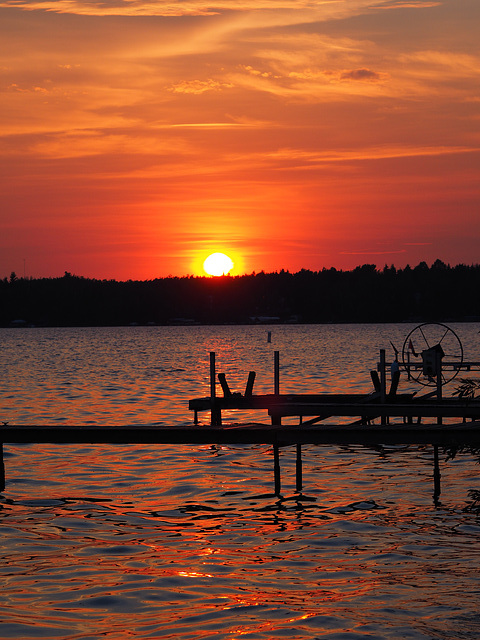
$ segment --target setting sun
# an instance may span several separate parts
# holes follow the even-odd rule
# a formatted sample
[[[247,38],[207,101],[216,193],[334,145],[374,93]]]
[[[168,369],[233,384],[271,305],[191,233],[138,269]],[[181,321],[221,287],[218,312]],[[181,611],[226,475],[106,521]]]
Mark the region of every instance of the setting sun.
[[[234,266],[234,264],[230,257],[222,253],[213,253],[207,257],[203,264],[203,267],[206,273],[213,276],[217,276],[226,275]]]

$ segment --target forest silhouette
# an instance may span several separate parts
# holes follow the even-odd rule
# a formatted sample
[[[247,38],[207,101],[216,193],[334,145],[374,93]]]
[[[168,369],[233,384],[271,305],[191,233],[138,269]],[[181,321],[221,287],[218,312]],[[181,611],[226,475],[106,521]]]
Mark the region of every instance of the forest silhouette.
[[[312,323],[438,321],[480,321],[480,265],[447,265],[438,259],[430,267],[425,262],[400,269],[390,265],[378,270],[375,264],[365,264],[347,272],[333,268],[318,271],[302,270],[295,273],[283,270],[271,273],[263,272],[240,276],[203,277],[193,276],[160,278],[146,281],[123,281],[90,279],[65,272],[63,278],[20,278],[14,273],[0,281],[0,326],[96,326],[188,324],[259,323],[291,322]]]

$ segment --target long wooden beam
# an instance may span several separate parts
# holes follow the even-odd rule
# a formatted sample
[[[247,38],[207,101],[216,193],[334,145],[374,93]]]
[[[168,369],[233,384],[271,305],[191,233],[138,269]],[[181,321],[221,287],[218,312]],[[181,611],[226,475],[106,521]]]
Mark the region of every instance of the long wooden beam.
[[[0,428],[0,443],[43,443],[76,444],[86,443],[123,444],[267,444],[279,445],[300,444],[358,444],[362,445],[383,444],[426,444],[446,446],[463,445],[480,446],[480,421],[449,425],[403,424],[381,425],[293,425],[277,426],[253,424],[218,426],[137,426],[113,426],[77,425],[45,426],[39,425],[20,426],[8,425]]]
[[[380,394],[282,394],[278,395],[272,394],[259,394],[248,396],[243,396],[239,394],[231,394],[229,397],[215,397],[215,405],[222,410],[227,409],[249,410],[262,409],[268,409],[281,403],[313,403],[320,402],[336,404],[347,403],[357,403],[362,404],[369,401],[379,400]],[[210,397],[204,397],[189,400],[189,409],[197,411],[209,411],[212,405],[212,401]],[[397,395],[398,400],[408,400],[412,398],[412,394]]]
[[[365,403],[361,404],[355,403],[305,402],[277,403],[268,409],[269,415],[288,416],[303,416],[327,414],[331,416],[363,416],[370,417],[374,416],[411,417],[435,417],[480,418],[480,402],[464,402],[440,400],[429,402]]]

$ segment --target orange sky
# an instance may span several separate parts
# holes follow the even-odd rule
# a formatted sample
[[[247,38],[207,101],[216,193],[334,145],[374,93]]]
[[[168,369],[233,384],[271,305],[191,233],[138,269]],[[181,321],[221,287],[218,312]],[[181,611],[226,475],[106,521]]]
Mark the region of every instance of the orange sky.
[[[331,267],[349,269],[364,263],[406,265],[439,258],[451,264],[479,262],[480,58],[478,43],[480,0],[223,0],[213,3],[200,0],[0,0],[0,128],[1,195],[0,276],[59,276],[68,271],[85,277],[135,279],[202,273],[201,263],[211,251],[228,253],[236,263],[232,274]]]

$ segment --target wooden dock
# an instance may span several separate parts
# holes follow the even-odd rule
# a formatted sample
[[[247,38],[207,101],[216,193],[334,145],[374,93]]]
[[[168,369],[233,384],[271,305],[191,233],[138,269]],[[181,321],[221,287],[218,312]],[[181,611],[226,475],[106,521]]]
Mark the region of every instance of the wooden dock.
[[[378,417],[383,424],[388,424],[391,418],[403,418],[404,422],[420,422],[424,418],[436,418],[439,424],[445,418],[456,418],[460,420],[480,420],[480,398],[468,399],[453,397],[443,398],[443,374],[442,364],[439,360],[437,373],[434,379],[434,390],[417,397],[414,393],[397,393],[402,368],[397,361],[396,371],[391,373],[390,389],[387,389],[387,371],[393,364],[386,361],[385,350],[381,349],[377,370],[370,371],[373,387],[373,392],[361,394],[280,394],[279,373],[279,351],[274,351],[274,392],[270,394],[253,394],[255,372],[249,372],[245,394],[231,392],[224,373],[218,373],[218,378],[224,397],[217,395],[216,352],[210,352],[210,396],[189,400],[189,409],[194,412],[194,423],[198,425],[198,413],[210,411],[212,425],[222,425],[222,411],[245,411],[266,410],[271,420],[272,425],[280,426],[283,417],[298,417],[300,424],[304,424],[304,418],[309,417],[308,423],[312,424],[334,417],[357,417],[357,423],[368,424]],[[478,361],[459,364],[443,363],[443,367],[470,370],[480,367]],[[409,377],[414,365],[410,364],[407,369]]]
[[[366,395],[347,394],[343,395],[312,395],[286,394],[278,395],[271,394],[247,397],[215,398],[213,402],[209,397],[189,400],[189,408],[195,412],[211,411],[213,405],[217,415],[226,410],[250,411],[255,410],[266,410],[274,425],[279,425],[282,417],[298,417],[301,424],[304,417],[316,416],[318,420],[339,416],[356,417],[366,423],[376,418],[402,417],[406,422],[426,418],[457,418],[461,420],[480,420],[480,401],[462,401],[456,398],[432,399],[421,399],[415,400],[410,396],[397,395],[394,402],[381,402]]]
[[[401,370],[392,371],[390,389],[387,390],[386,378],[387,362],[382,348],[377,371],[370,372],[374,388],[370,394],[279,394],[279,352],[274,351],[274,393],[253,395],[255,372],[249,372],[244,394],[231,392],[224,373],[219,373],[218,377],[224,397],[217,396],[216,385],[215,352],[210,352],[210,396],[189,400],[189,407],[194,413],[194,424],[177,426],[155,425],[106,426],[102,425],[36,425],[20,426],[5,424],[0,427],[0,446],[2,453],[0,473],[0,491],[5,489],[3,457],[3,443],[100,444],[207,445],[262,444],[273,446],[274,462],[275,494],[280,492],[279,447],[291,445],[297,446],[297,491],[302,487],[301,445],[432,445],[434,449],[435,475],[439,483],[438,447],[480,447],[480,399],[442,398],[442,364],[437,356],[435,390],[420,397],[397,393]],[[222,411],[251,411],[264,410],[270,418],[272,424],[259,424],[255,423],[222,425]],[[356,418],[351,424],[327,424],[322,421],[339,417]],[[210,425],[199,425],[198,413],[208,411],[211,415]],[[282,425],[282,418],[298,417],[299,425]],[[480,363],[463,363],[454,365],[460,367],[480,367]],[[406,370],[409,376],[414,365],[409,362]],[[423,419],[435,419],[431,424],[422,423]],[[454,420],[453,424],[441,424],[445,419]],[[374,424],[374,419],[380,419],[380,424]],[[452,368],[451,363],[443,363]]]
[[[281,488],[279,448],[296,444],[296,490],[301,491],[303,485],[302,472],[302,445],[361,445],[368,446],[391,445],[434,445],[434,500],[440,495],[439,447],[480,447],[480,421],[444,425],[437,424],[421,425],[411,423],[390,425],[327,425],[310,424],[285,426],[256,424],[230,425],[141,426],[49,425],[22,426],[5,425],[0,428],[1,453],[0,472],[0,491],[5,491],[5,468],[3,460],[3,443],[49,443],[62,445],[79,444],[98,444],[203,445],[267,444],[273,446],[274,462],[274,493],[280,496]]]
[[[445,446],[467,445],[480,447],[480,421],[441,425],[435,424],[353,425],[328,425],[324,424],[288,425],[238,424],[225,425],[145,426],[55,425],[21,426],[7,425],[0,428],[0,440],[4,443],[102,444],[156,444],[160,445],[187,444],[262,444],[284,446],[298,444],[320,444],[343,445],[348,444],[371,445],[394,445],[425,444]]]

